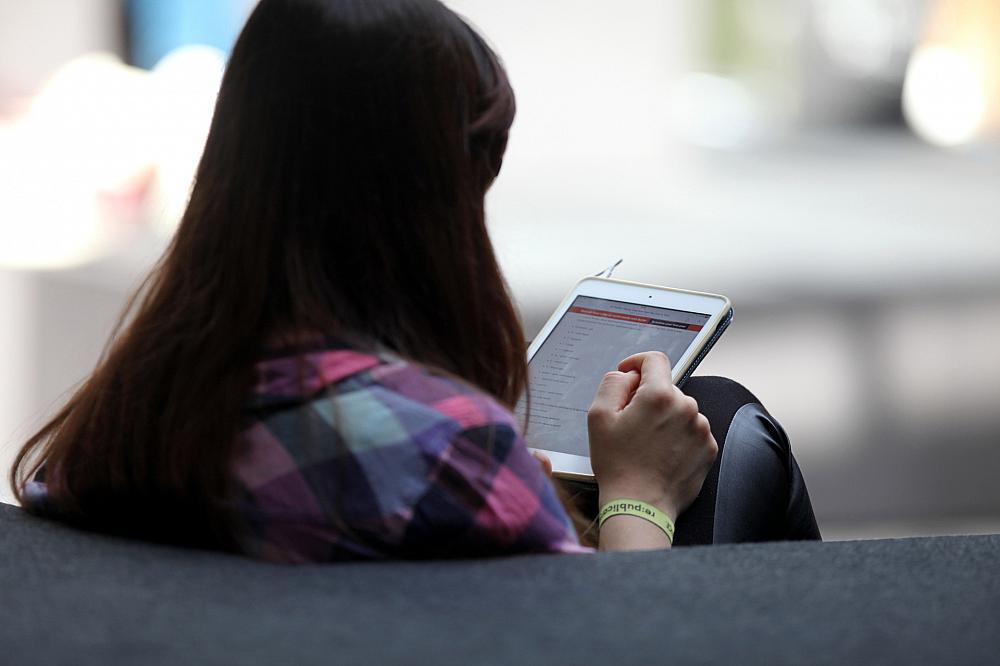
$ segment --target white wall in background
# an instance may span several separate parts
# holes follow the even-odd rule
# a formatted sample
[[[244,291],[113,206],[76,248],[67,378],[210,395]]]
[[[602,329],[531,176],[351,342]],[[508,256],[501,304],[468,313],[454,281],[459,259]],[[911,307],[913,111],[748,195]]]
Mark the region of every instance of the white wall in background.
[[[0,480],[0,501],[10,501],[11,495],[6,479],[7,471],[25,432],[25,418],[34,406],[35,390],[35,370],[37,354],[36,337],[33,330],[31,312],[34,305],[34,282],[28,273],[0,270],[0,356],[0,472],[3,476]]]
[[[497,212],[512,200],[550,199],[586,207],[590,200],[650,197],[656,193],[648,186],[673,165],[668,128],[668,92],[686,48],[682,3],[657,0],[631,0],[611,3],[598,0],[547,0],[543,2],[497,2],[493,0],[451,0],[446,3],[471,21],[495,48],[505,64],[517,97],[518,108],[502,176],[491,199]]]

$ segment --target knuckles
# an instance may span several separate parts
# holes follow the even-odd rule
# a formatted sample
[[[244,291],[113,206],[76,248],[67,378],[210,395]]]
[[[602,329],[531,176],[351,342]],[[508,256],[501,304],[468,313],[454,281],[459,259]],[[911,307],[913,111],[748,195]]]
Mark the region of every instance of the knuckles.
[[[595,427],[599,428],[604,426],[608,421],[611,416],[611,411],[607,408],[601,405],[594,404],[589,408],[587,415],[588,426],[593,428]]]
[[[715,438],[710,436],[708,442],[707,452],[709,456],[709,462],[714,463],[719,453],[719,448]]]
[[[681,404],[681,415],[688,420],[695,420],[699,413],[698,405],[695,399],[687,396],[686,395]]]
[[[704,415],[699,413],[694,420],[694,431],[697,436],[706,437],[711,434],[711,426],[709,421]]]
[[[643,393],[642,398],[650,405],[655,408],[664,409],[672,406],[676,399],[676,389],[672,386],[664,388],[648,388]]]

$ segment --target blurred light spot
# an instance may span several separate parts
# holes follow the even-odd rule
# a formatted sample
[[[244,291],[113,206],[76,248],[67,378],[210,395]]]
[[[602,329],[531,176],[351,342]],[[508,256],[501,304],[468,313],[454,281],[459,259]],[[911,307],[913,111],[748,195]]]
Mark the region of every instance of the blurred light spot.
[[[866,77],[890,75],[899,39],[899,13],[902,7],[898,7],[899,3],[869,0],[815,0],[817,35],[822,46],[832,61],[849,72]]]
[[[33,101],[24,117],[0,138],[0,187],[0,265],[17,268],[63,268],[88,262],[107,252],[124,231],[116,214],[124,209],[120,195],[139,191],[150,169],[151,153],[149,142],[146,73],[126,66],[111,54],[90,54],[72,60],[56,71]]]
[[[975,138],[984,120],[987,107],[987,95],[974,64],[968,57],[956,50],[940,46],[919,47],[912,56],[907,69],[903,93],[903,110],[909,124],[918,135],[932,144],[950,147],[965,144]]]
[[[680,138],[694,145],[717,149],[740,149],[752,143],[757,137],[759,125],[759,111],[754,97],[745,86],[738,81],[717,75],[702,73],[689,73],[682,77],[673,91],[670,102],[673,125]]]
[[[0,266],[42,269],[66,268],[95,260],[118,246],[131,228],[153,216],[152,223],[171,234],[186,205],[191,182],[205,142],[225,62],[222,52],[212,47],[190,46],[169,53],[151,73],[127,66],[112,54],[89,54],[68,62],[51,76],[20,121],[0,135]]]
[[[93,53],[76,58],[59,68],[46,83],[32,104],[23,130],[34,139],[46,158],[59,158],[56,162],[80,160],[76,178],[88,182],[96,189],[110,190],[129,180],[150,161],[150,139],[148,135],[148,76],[144,71],[124,65],[115,55],[104,53]]]

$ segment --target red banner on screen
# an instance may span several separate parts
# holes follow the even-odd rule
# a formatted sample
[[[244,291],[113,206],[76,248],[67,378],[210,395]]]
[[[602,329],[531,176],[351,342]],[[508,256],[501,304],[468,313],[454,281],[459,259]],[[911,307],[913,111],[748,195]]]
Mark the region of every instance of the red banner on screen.
[[[652,325],[681,330],[700,331],[703,327],[699,324],[658,319],[642,316],[575,306],[568,310],[572,313],[634,323]]]

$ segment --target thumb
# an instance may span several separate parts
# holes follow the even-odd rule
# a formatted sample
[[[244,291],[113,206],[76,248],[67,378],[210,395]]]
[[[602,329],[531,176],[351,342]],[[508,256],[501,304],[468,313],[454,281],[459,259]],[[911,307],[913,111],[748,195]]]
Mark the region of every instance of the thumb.
[[[543,471],[547,476],[551,477],[553,472],[551,460],[547,455],[538,451],[531,451],[532,456],[538,461]]]
[[[591,409],[596,409],[614,413],[621,411],[629,402],[639,384],[640,376],[638,372],[634,371],[625,372],[611,371],[606,374],[598,387]]]

